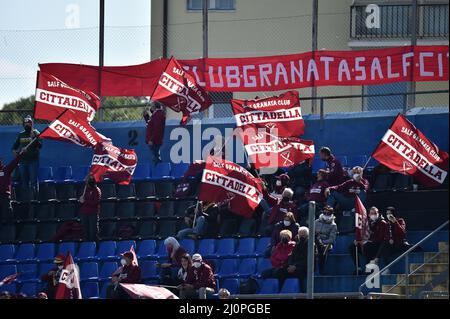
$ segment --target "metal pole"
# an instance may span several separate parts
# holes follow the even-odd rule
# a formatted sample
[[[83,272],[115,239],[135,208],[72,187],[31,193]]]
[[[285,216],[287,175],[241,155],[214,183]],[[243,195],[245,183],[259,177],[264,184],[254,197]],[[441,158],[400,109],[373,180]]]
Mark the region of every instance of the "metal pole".
[[[307,299],[313,299],[314,281],[314,272],[315,256],[314,252],[315,234],[315,213],[316,203],[313,201],[309,201],[309,213],[308,224],[309,230],[308,247],[307,270]]]
[[[312,6],[312,47],[313,57],[315,60],[315,52],[317,51],[318,33],[318,0],[313,0]],[[317,109],[317,100],[315,99],[317,96],[317,88],[315,85],[314,77],[313,80],[313,85],[311,91],[311,97],[313,98],[311,102],[311,113],[315,114]]]
[[[405,256],[405,277],[406,275],[405,282],[405,298],[408,299],[409,299],[409,256],[407,253]]]
[[[163,58],[167,58],[168,56],[168,26],[167,28],[168,22],[168,0],[163,0],[163,36]]]
[[[418,0],[411,0],[411,11],[410,18],[411,40],[411,47],[417,46],[417,34],[418,6]],[[408,92],[413,93],[416,91],[416,85],[414,81],[414,75],[415,61],[415,57],[412,58],[410,81],[408,87]],[[415,107],[415,95],[410,93],[409,98],[409,102],[407,108],[408,109]]]
[[[324,99],[322,98],[320,98],[320,130],[323,130],[324,124]],[[315,99],[314,101],[316,101]]]
[[[206,72],[206,60],[204,59],[208,58],[208,16],[209,0],[203,0],[202,3],[202,24],[203,44],[203,52],[204,72]],[[205,111],[205,117],[208,118],[210,117],[210,113],[208,108]],[[211,108],[215,106],[213,105],[212,104]]]
[[[103,122],[104,115],[104,111],[102,107],[103,102],[101,89],[102,83],[102,68],[104,65],[104,37],[105,15],[105,0],[99,0],[100,9],[99,12],[99,66],[98,89],[98,93],[100,100],[99,116],[98,120]]]

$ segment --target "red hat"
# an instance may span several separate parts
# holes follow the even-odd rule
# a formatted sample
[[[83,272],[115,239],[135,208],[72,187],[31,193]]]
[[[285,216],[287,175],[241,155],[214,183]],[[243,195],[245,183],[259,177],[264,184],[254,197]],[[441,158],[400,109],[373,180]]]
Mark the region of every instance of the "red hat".
[[[133,253],[131,251],[127,251],[127,252],[121,254],[121,256],[125,257],[131,260],[135,259],[134,258]]]
[[[288,174],[284,173],[276,177],[276,179],[280,179],[281,181],[288,182],[290,181],[290,178]]]
[[[65,255],[63,254],[58,254],[55,258],[53,262],[53,263],[57,264],[62,263],[64,263],[65,257]]]

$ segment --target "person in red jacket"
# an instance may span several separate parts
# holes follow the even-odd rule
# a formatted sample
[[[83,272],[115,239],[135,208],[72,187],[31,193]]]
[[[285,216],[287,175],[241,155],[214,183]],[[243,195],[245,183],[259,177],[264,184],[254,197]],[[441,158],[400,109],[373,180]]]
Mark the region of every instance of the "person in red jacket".
[[[155,165],[161,161],[160,154],[160,148],[163,143],[164,134],[166,117],[164,110],[162,106],[159,102],[152,102],[149,111],[145,110],[143,114],[144,119],[147,125],[146,132],[146,138],[145,142],[149,145],[151,162]]]
[[[280,232],[280,241],[272,252],[270,259],[271,260],[272,268],[263,271],[261,275],[263,279],[273,277],[278,278],[280,273],[287,265],[288,259],[292,252],[296,244],[295,241],[292,241],[292,232],[286,229]]]
[[[347,175],[342,166],[340,162],[332,153],[330,148],[326,147],[322,147],[319,152],[319,157],[320,155],[321,160],[326,162],[328,175],[327,177],[328,183],[332,186],[338,185],[342,183],[347,179]]]
[[[389,242],[389,238],[388,225],[379,211],[377,207],[371,207],[369,211],[369,233],[370,235],[367,242],[363,243],[355,241],[349,248],[351,254],[356,267],[360,270],[358,265],[356,263],[356,253],[355,244],[358,248],[358,254],[362,253],[368,262],[374,264],[378,264],[379,259],[384,249],[384,246]],[[362,258],[358,258],[359,261]]]
[[[26,149],[23,149],[9,164],[5,165],[0,157],[0,222],[12,221],[13,217],[13,213],[11,203],[11,185],[12,179],[11,177],[13,172],[18,165],[22,155]]]
[[[215,293],[216,289],[216,283],[213,272],[212,268],[202,260],[202,256],[197,253],[192,256],[192,267],[188,273],[186,277],[185,283],[178,286],[177,288],[180,292],[180,299],[185,299],[194,298],[205,299],[209,296]]]
[[[101,190],[97,186],[95,179],[92,175],[88,175],[86,179],[86,183],[85,190],[84,194],[79,198],[80,206],[80,210],[81,222],[83,226],[84,236],[85,240],[90,241],[96,241],[99,227],[100,201],[101,203]]]
[[[310,201],[314,201],[316,204],[316,217],[325,205],[327,197],[326,198],[325,193],[326,189],[330,186],[327,180],[327,171],[321,168],[317,173],[317,177],[316,181],[310,188],[305,195],[306,202],[300,205],[299,211],[300,223],[301,225],[305,225],[308,217],[309,203]]]
[[[269,225],[274,225],[279,222],[283,220],[285,216],[288,212],[292,212],[297,220],[297,206],[292,200],[294,193],[292,189],[286,187],[282,194],[282,198],[277,205],[273,206],[269,218]],[[273,227],[270,230],[272,231]]]
[[[401,254],[411,247],[406,238],[406,223],[404,219],[396,217],[396,208],[391,206],[386,209],[387,228],[388,236],[389,240],[384,246],[383,252],[381,254],[383,258],[386,265],[390,263],[394,259],[392,258],[400,254]]]
[[[130,299],[129,295],[121,288],[120,283],[124,283],[139,284],[141,280],[141,269],[138,265],[135,259],[135,256],[131,250],[121,254],[121,266],[112,274],[111,283],[107,288],[107,294],[106,292],[107,299]]]
[[[47,285],[45,290],[44,290],[48,297],[48,299],[54,299],[56,291],[62,271],[64,267],[65,254],[58,254],[54,259],[53,263],[55,264],[55,267],[51,268],[47,273],[41,276],[41,281],[46,282]]]

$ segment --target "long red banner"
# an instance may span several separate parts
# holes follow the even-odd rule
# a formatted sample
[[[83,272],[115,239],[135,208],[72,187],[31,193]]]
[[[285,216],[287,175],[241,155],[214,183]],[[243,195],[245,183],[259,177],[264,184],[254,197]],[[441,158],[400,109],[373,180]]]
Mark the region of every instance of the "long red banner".
[[[293,89],[315,86],[354,86],[400,82],[449,81],[449,46],[406,46],[386,49],[351,51],[320,51],[278,56],[234,58],[213,58],[189,60],[179,60],[180,64],[193,76],[198,84],[210,91],[247,92],[270,91]],[[55,63],[40,64],[41,71],[54,75],[69,85],[104,96],[150,96],[167,64],[166,58],[139,65],[101,68],[94,66],[73,64]],[[101,88],[99,85],[101,73]]]

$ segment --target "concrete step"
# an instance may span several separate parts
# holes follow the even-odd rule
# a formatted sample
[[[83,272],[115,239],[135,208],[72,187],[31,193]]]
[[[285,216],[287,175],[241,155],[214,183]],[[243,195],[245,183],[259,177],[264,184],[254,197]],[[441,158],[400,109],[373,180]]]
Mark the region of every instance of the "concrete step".
[[[424,285],[431,281],[435,276],[439,275],[439,273],[417,273],[419,274],[414,274],[409,276],[409,283],[412,284],[420,285]],[[398,274],[396,280],[397,278],[397,283],[402,282],[406,276],[405,274]],[[447,283],[448,285],[448,281],[447,279]]]
[[[447,242],[440,242],[438,243],[439,251],[444,252],[449,252],[449,243]]]
[[[449,259],[449,253],[447,252],[440,252],[438,256],[435,257],[432,261],[428,262],[431,258],[437,254],[438,253],[432,252],[425,252],[424,255],[424,261],[430,263],[448,263]]]
[[[428,263],[422,266],[422,264],[416,263],[411,263],[410,266],[410,272],[414,271],[420,267],[420,269],[416,272],[419,273],[440,273],[448,269],[448,263]]]
[[[382,292],[385,293],[389,292],[390,293],[404,295],[406,294],[405,289],[405,285],[400,285],[393,288],[391,288],[395,285],[383,285],[382,288]],[[409,295],[414,294],[422,289],[424,285],[417,284],[413,285],[409,284]],[[444,284],[439,284],[441,285],[434,286],[432,291],[448,291],[448,285]]]

